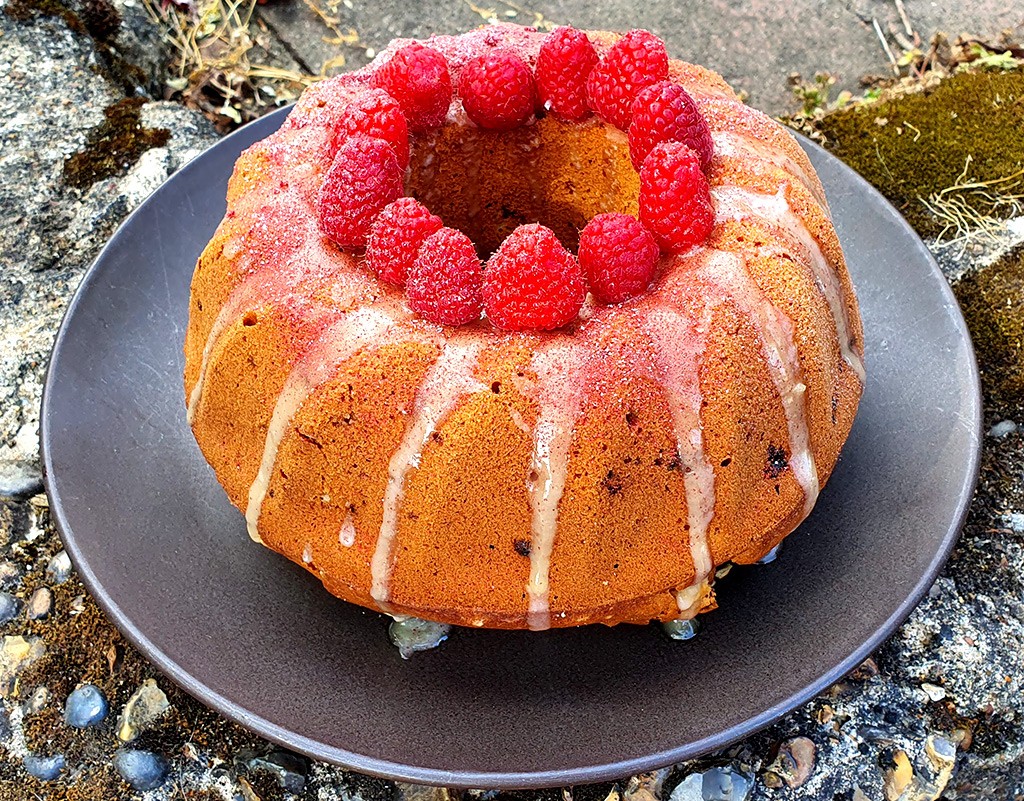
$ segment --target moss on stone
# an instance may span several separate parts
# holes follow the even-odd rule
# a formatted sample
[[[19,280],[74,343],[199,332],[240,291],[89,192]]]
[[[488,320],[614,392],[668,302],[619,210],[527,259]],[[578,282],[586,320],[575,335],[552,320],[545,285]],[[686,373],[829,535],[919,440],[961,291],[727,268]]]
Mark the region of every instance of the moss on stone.
[[[1024,404],[1024,248],[1020,248],[1002,258],[998,263],[963,278],[953,289],[957,297],[972,335],[986,396],[991,401],[1012,406]]]
[[[970,155],[968,177],[973,180],[994,180],[1008,177],[1024,167],[1024,72],[967,71],[955,74],[917,93],[885,95],[875,102],[860,104],[825,115],[814,126],[823,135],[828,149],[860,173],[890,199],[922,235],[937,235],[942,226],[920,201],[956,183]],[[994,208],[979,196],[971,199],[981,213],[991,213]]]
[[[170,138],[170,132],[163,128],[149,129],[142,125],[140,113],[145,98],[125,98],[104,110],[106,120],[89,134],[87,143],[82,150],[65,160],[63,171],[64,180],[67,185],[80,189],[86,189],[97,181],[125,173],[147,149],[164,146]]]

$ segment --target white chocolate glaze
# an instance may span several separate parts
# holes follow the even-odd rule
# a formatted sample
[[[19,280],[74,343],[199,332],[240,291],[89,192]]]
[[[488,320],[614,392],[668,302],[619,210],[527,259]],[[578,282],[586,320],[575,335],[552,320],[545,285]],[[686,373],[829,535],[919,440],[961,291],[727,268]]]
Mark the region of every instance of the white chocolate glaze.
[[[852,349],[851,330],[848,311],[837,274],[828,261],[814,237],[800,218],[789,206],[784,185],[773,196],[736,186],[730,185],[711,188],[715,204],[717,221],[750,217],[761,218],[773,225],[782,228],[802,244],[807,251],[816,282],[829,306],[836,326],[838,341],[842,357],[863,384],[865,378],[865,371],[862,358]]]
[[[388,584],[390,575],[393,549],[406,476],[410,469],[418,466],[424,448],[430,440],[438,425],[462,397],[487,388],[475,377],[474,372],[482,346],[480,342],[451,340],[445,345],[438,358],[427,372],[415,396],[411,418],[399,446],[389,460],[388,479],[383,498],[383,517],[371,564],[371,596],[383,610],[387,611],[389,598]]]
[[[558,506],[564,490],[568,470],[569,452],[577,420],[582,411],[585,382],[585,354],[580,344],[560,338],[545,346],[541,346],[533,355],[530,369],[537,375],[531,393],[538,406],[538,418],[533,430],[533,446],[530,477],[527,483],[531,512],[530,576],[525,589],[529,600],[527,622],[531,630],[543,630],[550,627],[549,591],[551,558],[557,534]]]

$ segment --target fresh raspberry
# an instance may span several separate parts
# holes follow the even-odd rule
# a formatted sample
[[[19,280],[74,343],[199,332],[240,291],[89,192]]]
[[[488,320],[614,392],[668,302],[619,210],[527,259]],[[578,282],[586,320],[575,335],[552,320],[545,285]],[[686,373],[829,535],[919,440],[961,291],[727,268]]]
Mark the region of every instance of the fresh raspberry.
[[[533,74],[525,61],[513,52],[499,50],[476,57],[467,62],[459,75],[458,88],[467,114],[472,121],[482,128],[497,130],[509,130],[524,124],[533,112],[535,104],[535,91]]]
[[[593,295],[601,304],[613,304],[641,294],[653,279],[659,253],[657,244],[651,234],[636,218],[620,213],[602,213],[591,219],[580,234],[578,258]]]
[[[489,259],[484,275],[483,300],[488,319],[498,328],[505,330],[549,330],[561,327],[576,318],[586,296],[586,289],[579,263],[562,245],[550,229],[538,224],[519,225]]]
[[[392,148],[383,140],[357,135],[341,144],[321,187],[316,203],[317,218],[321,233],[343,247],[363,247],[373,220],[384,207],[403,194],[402,173]]]
[[[713,151],[713,145],[709,126],[693,99],[682,87],[667,81],[663,81],[646,88],[638,94],[632,106],[632,118],[628,133],[630,153],[634,167],[639,170],[648,154],[655,145],[669,141],[680,142],[689,146],[699,157],[702,169],[706,174],[710,168]]]
[[[408,272],[425,240],[444,226],[441,218],[433,214],[420,202],[410,197],[402,197],[385,207],[371,225],[366,250],[365,265],[383,281],[399,286],[405,286]]]
[[[358,97],[345,108],[334,141],[334,153],[344,140],[356,134],[361,134],[383,140],[389,144],[395,152],[399,167],[404,170],[409,164],[409,144],[408,129],[405,117],[397,101],[381,89],[371,89]]]
[[[587,81],[587,96],[590,107],[604,120],[624,131],[629,128],[632,104],[639,92],[651,85],[667,79],[668,75],[668,57],[664,43],[661,39],[646,31],[632,30],[619,39],[591,72]]]
[[[412,43],[396,51],[391,59],[374,73],[371,80],[373,86],[384,90],[398,102],[405,114],[408,127],[415,132],[440,125],[446,116],[452,99],[452,89],[447,60],[443,55],[435,50],[418,43]]]
[[[593,45],[583,31],[569,27],[557,27],[545,38],[538,55],[536,65],[536,79],[540,101],[556,117],[569,121],[578,120],[586,116],[590,110],[587,104],[586,91],[587,78],[599,59]]]
[[[430,321],[447,325],[458,326],[480,318],[482,305],[481,294],[483,270],[472,241],[463,233],[452,228],[442,227],[426,239],[409,271],[406,291],[410,307]]]
[[[698,155],[686,145],[674,141],[656,145],[645,160],[640,171],[639,217],[664,252],[674,253],[703,242],[711,232],[716,217],[707,179],[701,170]]]

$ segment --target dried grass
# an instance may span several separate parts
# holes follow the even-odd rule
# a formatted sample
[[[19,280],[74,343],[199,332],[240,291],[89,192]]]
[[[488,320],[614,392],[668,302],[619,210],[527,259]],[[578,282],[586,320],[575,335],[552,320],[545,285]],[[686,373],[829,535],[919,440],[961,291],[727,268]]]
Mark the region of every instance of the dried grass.
[[[294,100],[304,88],[324,76],[276,67],[258,60],[266,57],[271,39],[270,33],[254,15],[256,0],[203,0],[196,6],[167,3],[160,0],[142,0],[147,12],[161,30],[174,53],[170,69],[172,76],[166,83],[165,96],[202,111],[223,132],[256,118],[273,108]]]
[[[1004,177],[983,181],[972,180],[968,178],[972,157],[968,154],[963,170],[954,184],[930,195],[927,199],[921,198],[921,203],[944,225],[936,238],[936,246],[942,248],[959,247],[961,256],[973,243],[998,244],[1006,228],[1006,218],[1017,216],[1024,212],[1024,168]]]

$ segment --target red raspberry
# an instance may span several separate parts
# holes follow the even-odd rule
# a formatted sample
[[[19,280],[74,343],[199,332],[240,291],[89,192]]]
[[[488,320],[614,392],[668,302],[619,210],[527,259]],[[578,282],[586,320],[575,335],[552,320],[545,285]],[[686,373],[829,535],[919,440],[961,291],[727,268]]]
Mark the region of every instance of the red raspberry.
[[[505,330],[551,330],[565,325],[577,317],[586,295],[586,289],[579,263],[562,245],[551,230],[538,223],[518,226],[504,241],[488,262],[484,276],[483,299],[488,318],[498,328]]]
[[[444,226],[441,218],[433,214],[420,202],[410,197],[402,197],[385,207],[373,222],[367,242],[365,265],[383,281],[399,286],[405,286],[408,272],[425,240]]]
[[[447,61],[442,54],[435,50],[418,43],[412,43],[396,51],[391,59],[374,73],[371,79],[372,86],[383,89],[397,101],[406,115],[407,124],[412,131],[419,131],[440,125],[446,116],[452,99],[452,88]]]
[[[535,104],[535,91],[533,75],[527,63],[517,55],[508,51],[495,51],[474,58],[467,62],[459,75],[458,88],[467,114],[472,121],[482,128],[497,130],[509,130],[523,124],[532,115]]]
[[[403,194],[402,174],[393,150],[384,140],[357,135],[344,142],[339,148],[317,197],[316,210],[319,227],[323,234],[343,247],[363,247],[373,220],[384,207]]]
[[[590,107],[604,120],[624,131],[628,130],[632,105],[638,93],[646,87],[667,79],[668,75],[668,57],[664,43],[661,39],[646,31],[633,30],[623,36],[607,53],[599,64],[592,69],[587,81],[587,96]]]
[[[407,291],[409,306],[430,321],[446,325],[457,326],[479,319],[482,306],[481,293],[483,270],[472,241],[463,232],[443,226],[425,240],[408,274]]]
[[[336,151],[344,140],[356,134],[361,134],[383,140],[389,144],[395,152],[399,167],[404,170],[409,164],[409,146],[408,129],[405,117],[397,101],[381,89],[371,89],[358,97],[345,108],[333,144],[332,153]]]
[[[580,234],[578,258],[593,295],[602,304],[617,303],[643,293],[653,279],[659,254],[657,245],[653,237],[636,218],[620,213],[603,213],[593,217]]]
[[[659,143],[669,141],[682,142],[696,152],[705,173],[709,170],[713,153],[713,145],[709,126],[693,99],[683,88],[668,81],[663,81],[648,87],[638,94],[632,106],[632,119],[628,133],[631,159],[635,168],[639,170],[649,152]]]
[[[536,64],[536,80],[541,103],[558,118],[572,121],[585,117],[590,111],[586,101],[586,89],[587,77],[599,60],[595,49],[584,32],[570,27],[560,27],[553,30],[545,39],[540,49]]]
[[[645,160],[640,171],[639,217],[664,252],[674,253],[703,242],[714,227],[715,212],[707,179],[701,170],[698,155],[686,145],[674,141],[656,145]]]

